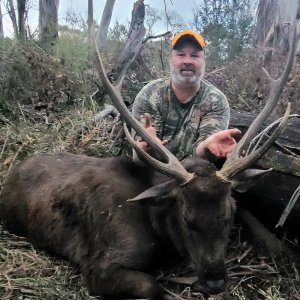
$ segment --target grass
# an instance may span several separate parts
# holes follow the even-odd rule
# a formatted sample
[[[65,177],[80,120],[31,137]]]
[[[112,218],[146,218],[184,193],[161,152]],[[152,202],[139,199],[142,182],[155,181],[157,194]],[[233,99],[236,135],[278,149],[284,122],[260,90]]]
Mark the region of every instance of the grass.
[[[79,272],[67,262],[50,256],[43,252],[35,249],[23,238],[12,235],[5,231],[1,230],[0,243],[0,299],[48,299],[96,299],[89,296],[87,290],[84,288],[83,279]]]

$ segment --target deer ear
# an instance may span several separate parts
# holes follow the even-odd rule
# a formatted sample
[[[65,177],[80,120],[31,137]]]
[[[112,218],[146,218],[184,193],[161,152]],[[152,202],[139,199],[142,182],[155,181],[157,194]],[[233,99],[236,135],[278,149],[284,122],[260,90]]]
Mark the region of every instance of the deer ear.
[[[145,199],[153,198],[157,197],[164,198],[172,196],[174,190],[177,185],[176,181],[174,180],[173,180],[157,185],[156,185],[146,190],[140,194],[133,198],[126,200],[129,202],[137,201]]]
[[[256,182],[259,178],[261,178],[271,171],[272,171],[272,168],[266,170],[254,169],[248,169],[242,172],[233,179],[231,184],[232,184],[233,191],[234,190],[240,193],[243,193],[248,191]]]

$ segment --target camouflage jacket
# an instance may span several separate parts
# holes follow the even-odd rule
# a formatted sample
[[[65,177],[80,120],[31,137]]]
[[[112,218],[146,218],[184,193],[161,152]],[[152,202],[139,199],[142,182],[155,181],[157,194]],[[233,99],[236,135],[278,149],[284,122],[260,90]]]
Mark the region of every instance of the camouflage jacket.
[[[135,100],[132,112],[134,117],[143,123],[144,113],[148,112],[151,115],[153,124],[157,131],[157,136],[161,139],[167,139],[169,143],[165,146],[180,160],[189,155],[193,154],[198,144],[213,133],[227,129],[229,124],[229,106],[225,95],[213,85],[203,79],[199,91],[192,100],[187,103],[183,104],[178,101],[170,85],[170,78],[165,79],[160,79],[150,82],[140,91]]]

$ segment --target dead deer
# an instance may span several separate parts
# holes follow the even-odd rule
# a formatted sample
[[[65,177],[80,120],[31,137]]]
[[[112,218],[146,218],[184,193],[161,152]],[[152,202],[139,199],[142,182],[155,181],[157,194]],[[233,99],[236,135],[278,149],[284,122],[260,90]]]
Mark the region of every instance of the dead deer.
[[[35,246],[42,247],[64,257],[78,265],[85,276],[90,293],[107,299],[144,298],[153,300],[172,299],[156,281],[152,272],[171,262],[171,258],[190,257],[204,293],[215,294],[224,290],[227,279],[225,264],[225,255],[228,238],[235,209],[235,205],[230,192],[238,185],[239,175],[259,159],[279,134],[288,118],[289,108],[279,126],[263,144],[249,152],[247,148],[264,120],[268,117],[276,105],[280,92],[292,66],[295,49],[296,33],[293,29],[293,43],[283,75],[275,81],[268,75],[271,85],[270,97],[266,105],[245,134],[220,170],[201,158],[191,157],[181,162],[168,150],[150,137],[148,133],[131,115],[124,104],[119,92],[107,79],[99,51],[97,49],[97,61],[99,65],[99,74],[104,86],[120,113],[126,121],[163,159],[159,161],[138,148],[125,127],[127,137],[149,166],[138,166],[129,158],[106,158],[102,159],[64,153],[32,156],[17,165],[8,176],[1,195],[1,216],[6,227],[13,232],[26,236]]]

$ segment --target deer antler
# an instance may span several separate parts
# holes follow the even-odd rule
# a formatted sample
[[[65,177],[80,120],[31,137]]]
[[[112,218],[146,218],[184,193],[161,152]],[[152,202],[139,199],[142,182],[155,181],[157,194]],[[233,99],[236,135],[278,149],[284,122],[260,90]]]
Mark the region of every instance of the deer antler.
[[[282,89],[288,77],[292,67],[295,55],[297,40],[297,33],[295,23],[291,27],[290,50],[288,58],[282,75],[278,79],[274,80],[265,69],[263,69],[270,83],[270,92],[269,97],[265,106],[253,122],[243,137],[236,146],[232,153],[228,157],[221,170],[216,174],[225,180],[230,180],[238,173],[244,170],[260,158],[267,150],[271,144],[277,137],[280,134],[287,122],[290,111],[290,103],[289,103],[283,119],[273,133],[260,148],[256,149],[247,155],[246,155],[246,150],[250,142],[254,138],[262,124],[270,115],[273,110],[276,106]]]
[[[131,114],[128,110],[123,100],[119,89],[113,86],[108,79],[106,75],[101,57],[95,38],[93,40],[96,54],[96,58],[98,66],[99,75],[103,85],[117,109],[121,115],[126,121],[141,137],[144,140],[162,157],[165,162],[160,161],[152,157],[147,153],[139,148],[133,140],[127,130],[127,137],[129,141],[145,160],[148,164],[152,165],[155,169],[167,175],[176,180],[181,184],[185,184],[192,180],[195,174],[188,172],[174,155],[166,148],[162,145],[157,140],[153,139],[148,132]]]

